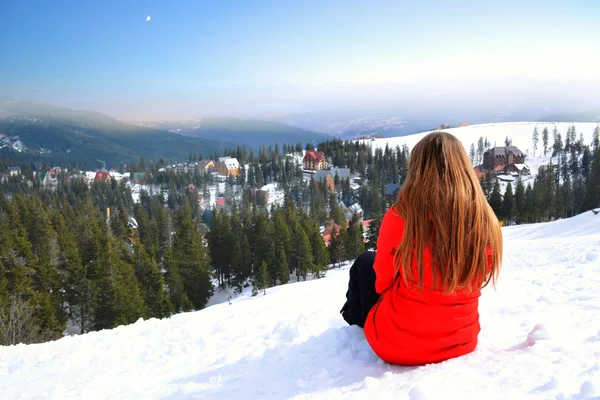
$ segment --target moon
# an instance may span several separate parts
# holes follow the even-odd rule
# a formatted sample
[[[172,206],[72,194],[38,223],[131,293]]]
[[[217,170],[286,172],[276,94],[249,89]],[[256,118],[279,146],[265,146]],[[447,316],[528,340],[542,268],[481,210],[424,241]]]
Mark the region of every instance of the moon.
[[[146,22],[149,22],[151,19],[151,17],[149,16],[146,17]]]

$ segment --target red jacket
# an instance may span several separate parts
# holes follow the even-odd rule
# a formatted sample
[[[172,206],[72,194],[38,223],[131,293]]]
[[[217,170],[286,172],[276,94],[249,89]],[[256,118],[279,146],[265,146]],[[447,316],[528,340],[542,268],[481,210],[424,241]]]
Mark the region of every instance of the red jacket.
[[[374,267],[376,274],[376,290],[381,296],[377,304],[371,309],[364,327],[365,335],[374,352],[387,363],[403,365],[420,365],[439,362],[470,353],[476,348],[478,334],[480,330],[478,308],[479,291],[473,294],[467,294],[460,292],[450,295],[432,287],[431,254],[426,248],[424,258],[424,288],[421,293],[417,284],[411,283],[407,286],[401,277],[394,281],[393,262],[395,250],[402,240],[404,228],[404,221],[393,207],[386,213],[381,224]],[[414,282],[418,282],[416,261],[413,257]],[[488,259],[491,265],[491,253],[488,248]]]

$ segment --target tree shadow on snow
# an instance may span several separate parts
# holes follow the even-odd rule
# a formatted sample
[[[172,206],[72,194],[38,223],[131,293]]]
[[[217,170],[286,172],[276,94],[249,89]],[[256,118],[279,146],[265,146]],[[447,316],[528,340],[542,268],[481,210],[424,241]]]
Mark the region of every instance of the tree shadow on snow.
[[[169,382],[175,386],[175,392],[164,399],[183,399],[187,398],[202,399],[242,399],[257,398],[264,399],[285,398],[343,387],[350,391],[359,390],[368,386],[373,381],[364,378],[377,378],[389,371],[395,374],[413,371],[420,367],[405,367],[389,365],[380,360],[371,349],[366,340],[362,329],[355,326],[348,326],[339,328],[332,328],[299,344],[289,343],[296,336],[278,329],[273,335],[272,340],[283,344],[265,351],[261,356],[249,356],[231,364],[218,366],[213,369]]]

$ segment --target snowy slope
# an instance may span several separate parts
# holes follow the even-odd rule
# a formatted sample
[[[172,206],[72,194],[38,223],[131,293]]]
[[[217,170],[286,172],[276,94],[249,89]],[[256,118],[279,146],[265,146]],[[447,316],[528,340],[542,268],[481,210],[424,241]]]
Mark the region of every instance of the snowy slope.
[[[530,167],[531,175],[523,179],[525,186],[529,181],[532,185],[540,166],[549,164],[553,140],[553,131],[555,126],[560,133],[564,144],[567,131],[571,125],[575,125],[578,139],[583,132],[584,142],[589,145],[592,140],[593,131],[598,124],[594,123],[541,122],[510,122],[508,123],[494,123],[474,125],[443,130],[456,136],[463,144],[468,153],[472,143],[477,149],[477,142],[480,137],[487,138],[492,146],[503,146],[507,136],[512,140],[512,144],[517,147],[526,154],[525,163]],[[375,148],[388,146],[393,147],[406,144],[411,150],[417,142],[430,132],[426,132],[417,134],[399,137],[379,139],[364,142],[369,143]],[[543,156],[542,132],[545,127],[548,128],[549,134],[548,153],[546,157]],[[535,127],[539,130],[539,140],[535,156],[533,156],[532,134]],[[502,184],[501,189],[505,190],[506,184]],[[552,161],[556,163],[556,158]]]
[[[600,396],[600,215],[589,212],[572,218],[549,223],[503,228],[505,240],[504,264],[497,290],[485,288],[480,303],[482,331],[478,348],[472,354],[435,365],[408,368],[383,364],[371,351],[360,328],[346,326],[339,313],[346,291],[348,268],[330,270],[326,278],[268,289],[266,296],[243,297],[196,312],[177,315],[169,319],[141,321],[130,326],[68,338],[40,345],[0,347],[0,397],[8,399],[52,398],[57,399],[188,399],[327,399],[331,398],[366,399],[586,399]]]

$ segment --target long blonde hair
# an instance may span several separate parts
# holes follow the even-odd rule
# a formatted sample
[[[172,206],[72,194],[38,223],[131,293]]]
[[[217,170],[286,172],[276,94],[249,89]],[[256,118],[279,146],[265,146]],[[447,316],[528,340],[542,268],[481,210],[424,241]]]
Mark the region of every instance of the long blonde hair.
[[[454,136],[445,132],[432,132],[419,141],[410,154],[407,176],[394,206],[404,221],[404,237],[395,254],[395,272],[403,278],[405,283],[418,283],[420,290],[424,288],[424,252],[427,247],[431,253],[433,282],[440,282],[445,293],[453,293],[460,290],[471,293],[487,286],[491,280],[495,286],[502,258],[503,239],[498,220],[488,203],[462,143]],[[491,266],[489,270],[486,249],[489,245],[491,252]],[[413,271],[415,267],[418,274],[416,282]],[[416,267],[412,264],[416,256]]]

